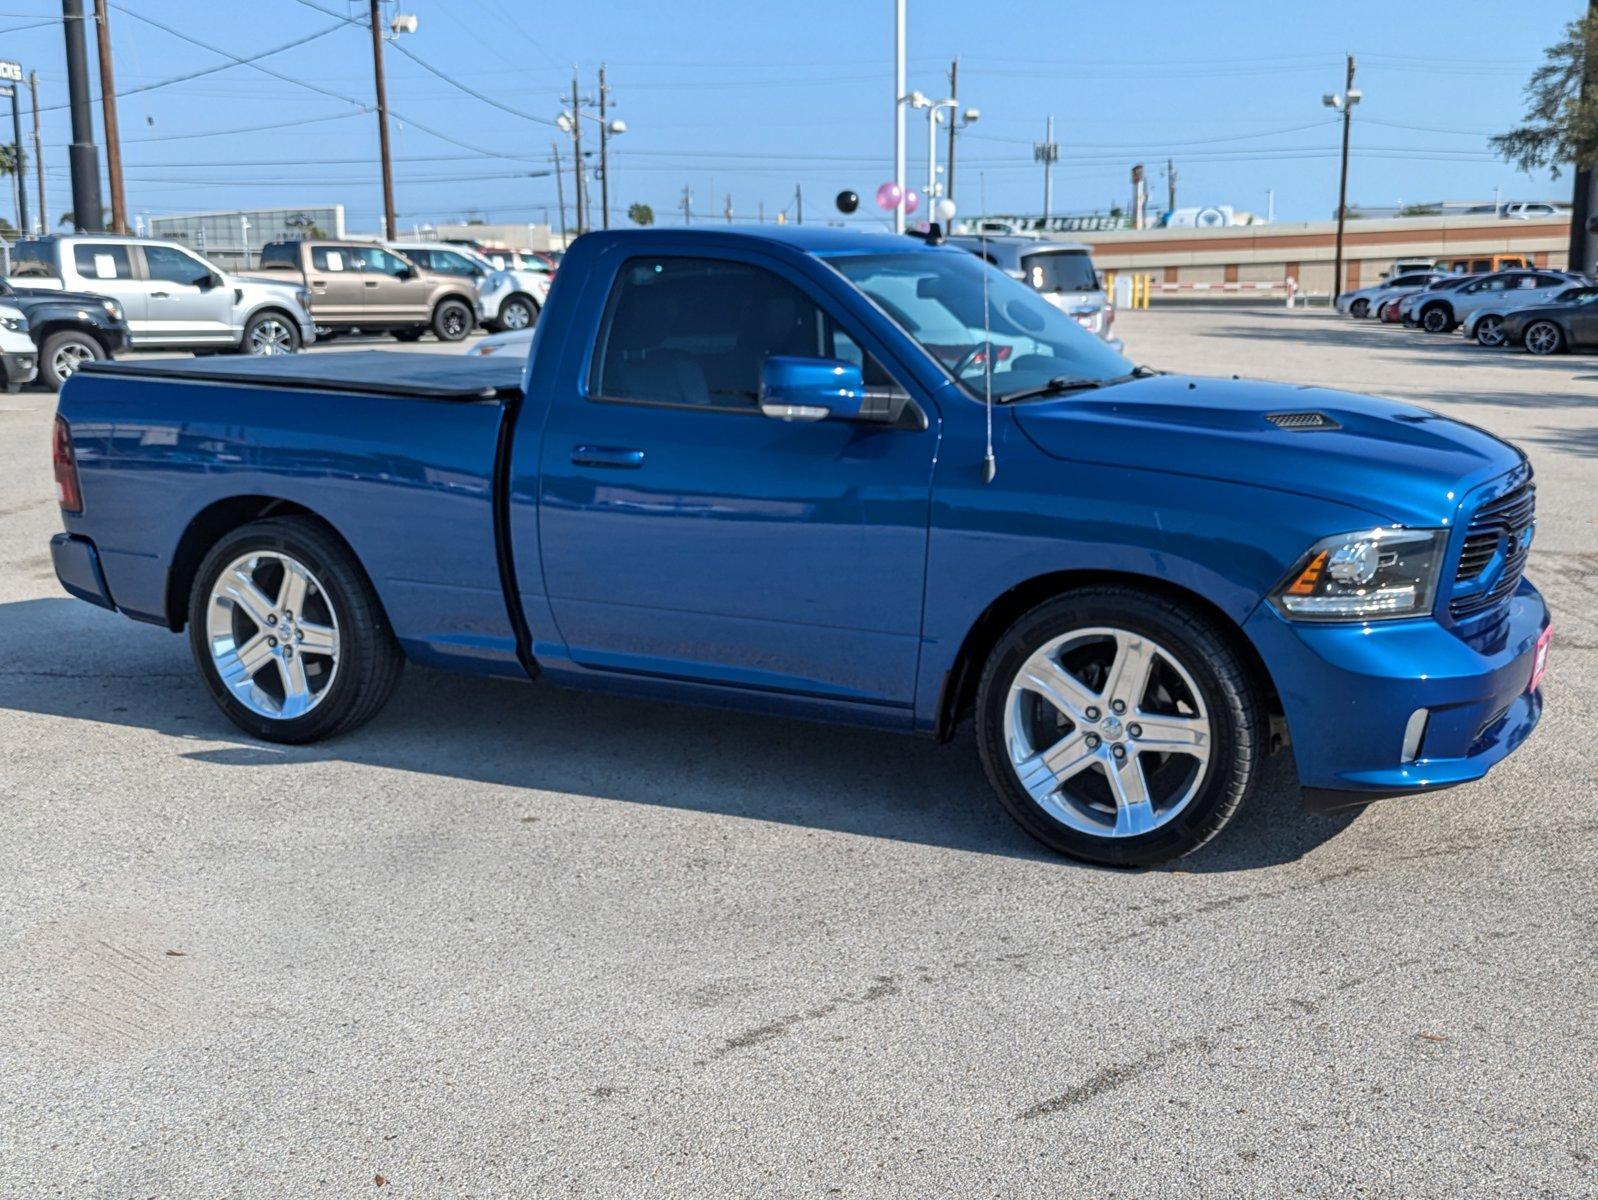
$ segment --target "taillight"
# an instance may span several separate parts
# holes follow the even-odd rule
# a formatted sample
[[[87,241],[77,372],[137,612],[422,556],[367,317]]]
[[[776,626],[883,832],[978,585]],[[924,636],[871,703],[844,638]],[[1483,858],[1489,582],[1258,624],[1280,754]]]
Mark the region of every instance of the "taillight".
[[[63,512],[79,514],[84,510],[78,473],[68,423],[58,414],[55,419],[52,451],[54,475],[57,486],[58,502]]]

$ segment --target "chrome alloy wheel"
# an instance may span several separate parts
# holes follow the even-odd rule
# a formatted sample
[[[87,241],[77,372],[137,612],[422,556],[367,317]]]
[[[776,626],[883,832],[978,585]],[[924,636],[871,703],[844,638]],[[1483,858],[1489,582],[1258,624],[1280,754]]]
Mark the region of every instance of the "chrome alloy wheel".
[[[251,355],[271,355],[292,353],[293,347],[293,337],[286,323],[274,317],[268,317],[256,325],[250,333],[248,351]]]
[[[1029,657],[1010,684],[1004,715],[1004,734],[1010,762],[1022,787],[1047,814],[1074,830],[1094,836],[1122,838],[1149,833],[1177,817],[1199,791],[1207,776],[1213,739],[1212,724],[1193,676],[1172,653],[1143,635],[1109,626],[1076,630],[1047,642]]]
[[[1481,317],[1476,326],[1475,333],[1475,340],[1484,347],[1496,347],[1504,344],[1505,336],[1502,330],[1503,317],[1495,315]]]
[[[96,356],[90,348],[80,343],[66,342],[57,349],[52,358],[52,367],[58,379],[63,381],[72,375],[85,363],[96,361]]]
[[[253,714],[288,721],[310,712],[328,693],[338,672],[339,635],[336,615],[321,584],[304,565],[282,553],[256,550],[233,561],[221,572],[212,588],[207,607],[207,639],[213,663],[224,686]]]
[[[1524,336],[1525,345],[1530,352],[1537,355],[1550,355],[1560,348],[1561,333],[1553,323],[1546,321],[1537,321],[1528,328]]]
[[[532,323],[532,311],[526,302],[518,300],[508,301],[503,307],[500,319],[500,323],[505,330],[521,330],[529,327]]]

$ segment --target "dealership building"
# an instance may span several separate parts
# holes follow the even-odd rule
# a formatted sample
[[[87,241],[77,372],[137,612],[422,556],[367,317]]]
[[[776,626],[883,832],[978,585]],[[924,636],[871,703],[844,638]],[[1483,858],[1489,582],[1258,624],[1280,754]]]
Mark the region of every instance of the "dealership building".
[[[346,235],[343,205],[308,205],[291,207],[197,213],[154,217],[148,219],[147,230],[150,237],[173,240],[188,246],[225,268],[246,270],[256,264],[261,246],[266,242],[321,237],[343,239]]]

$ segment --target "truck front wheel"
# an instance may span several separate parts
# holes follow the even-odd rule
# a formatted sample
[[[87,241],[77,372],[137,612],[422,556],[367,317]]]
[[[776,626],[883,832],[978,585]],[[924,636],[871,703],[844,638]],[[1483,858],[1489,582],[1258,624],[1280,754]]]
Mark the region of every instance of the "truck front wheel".
[[[458,299],[446,299],[438,304],[433,315],[431,326],[436,337],[442,342],[456,342],[465,338],[470,332],[474,323],[474,316],[471,309],[465,302]]]
[[[1149,866],[1185,855],[1211,839],[1233,818],[1254,784],[1266,743],[1267,718],[1259,687],[1229,642],[1206,620],[1169,600],[1131,589],[1108,587],[1083,590],[1046,602],[1019,619],[997,644],[984,670],[977,699],[977,735],[982,762],[1000,801],[1028,834],[1056,851],[1091,862],[1120,866]]]
[[[339,734],[365,723],[383,707],[398,681],[404,660],[374,590],[352,553],[322,524],[304,516],[253,521],[220,539],[200,565],[191,594],[188,617],[191,647],[202,677],[222,711],[242,730],[265,741],[305,743]]]

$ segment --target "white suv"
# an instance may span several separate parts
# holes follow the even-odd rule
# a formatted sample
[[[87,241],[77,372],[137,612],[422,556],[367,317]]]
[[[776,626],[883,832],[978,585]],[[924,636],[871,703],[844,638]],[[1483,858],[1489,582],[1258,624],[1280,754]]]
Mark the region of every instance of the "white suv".
[[[114,298],[123,306],[134,349],[222,350],[261,355],[293,352],[316,339],[306,288],[231,275],[176,242],[116,235],[78,234],[18,240],[11,252],[11,280],[29,287],[53,287]]]
[[[499,268],[482,255],[465,246],[423,242],[389,242],[387,246],[419,267],[439,273],[470,277],[474,280],[480,297],[485,327],[494,332],[527,329],[535,323],[546,299],[549,287],[547,276],[525,271]]]

